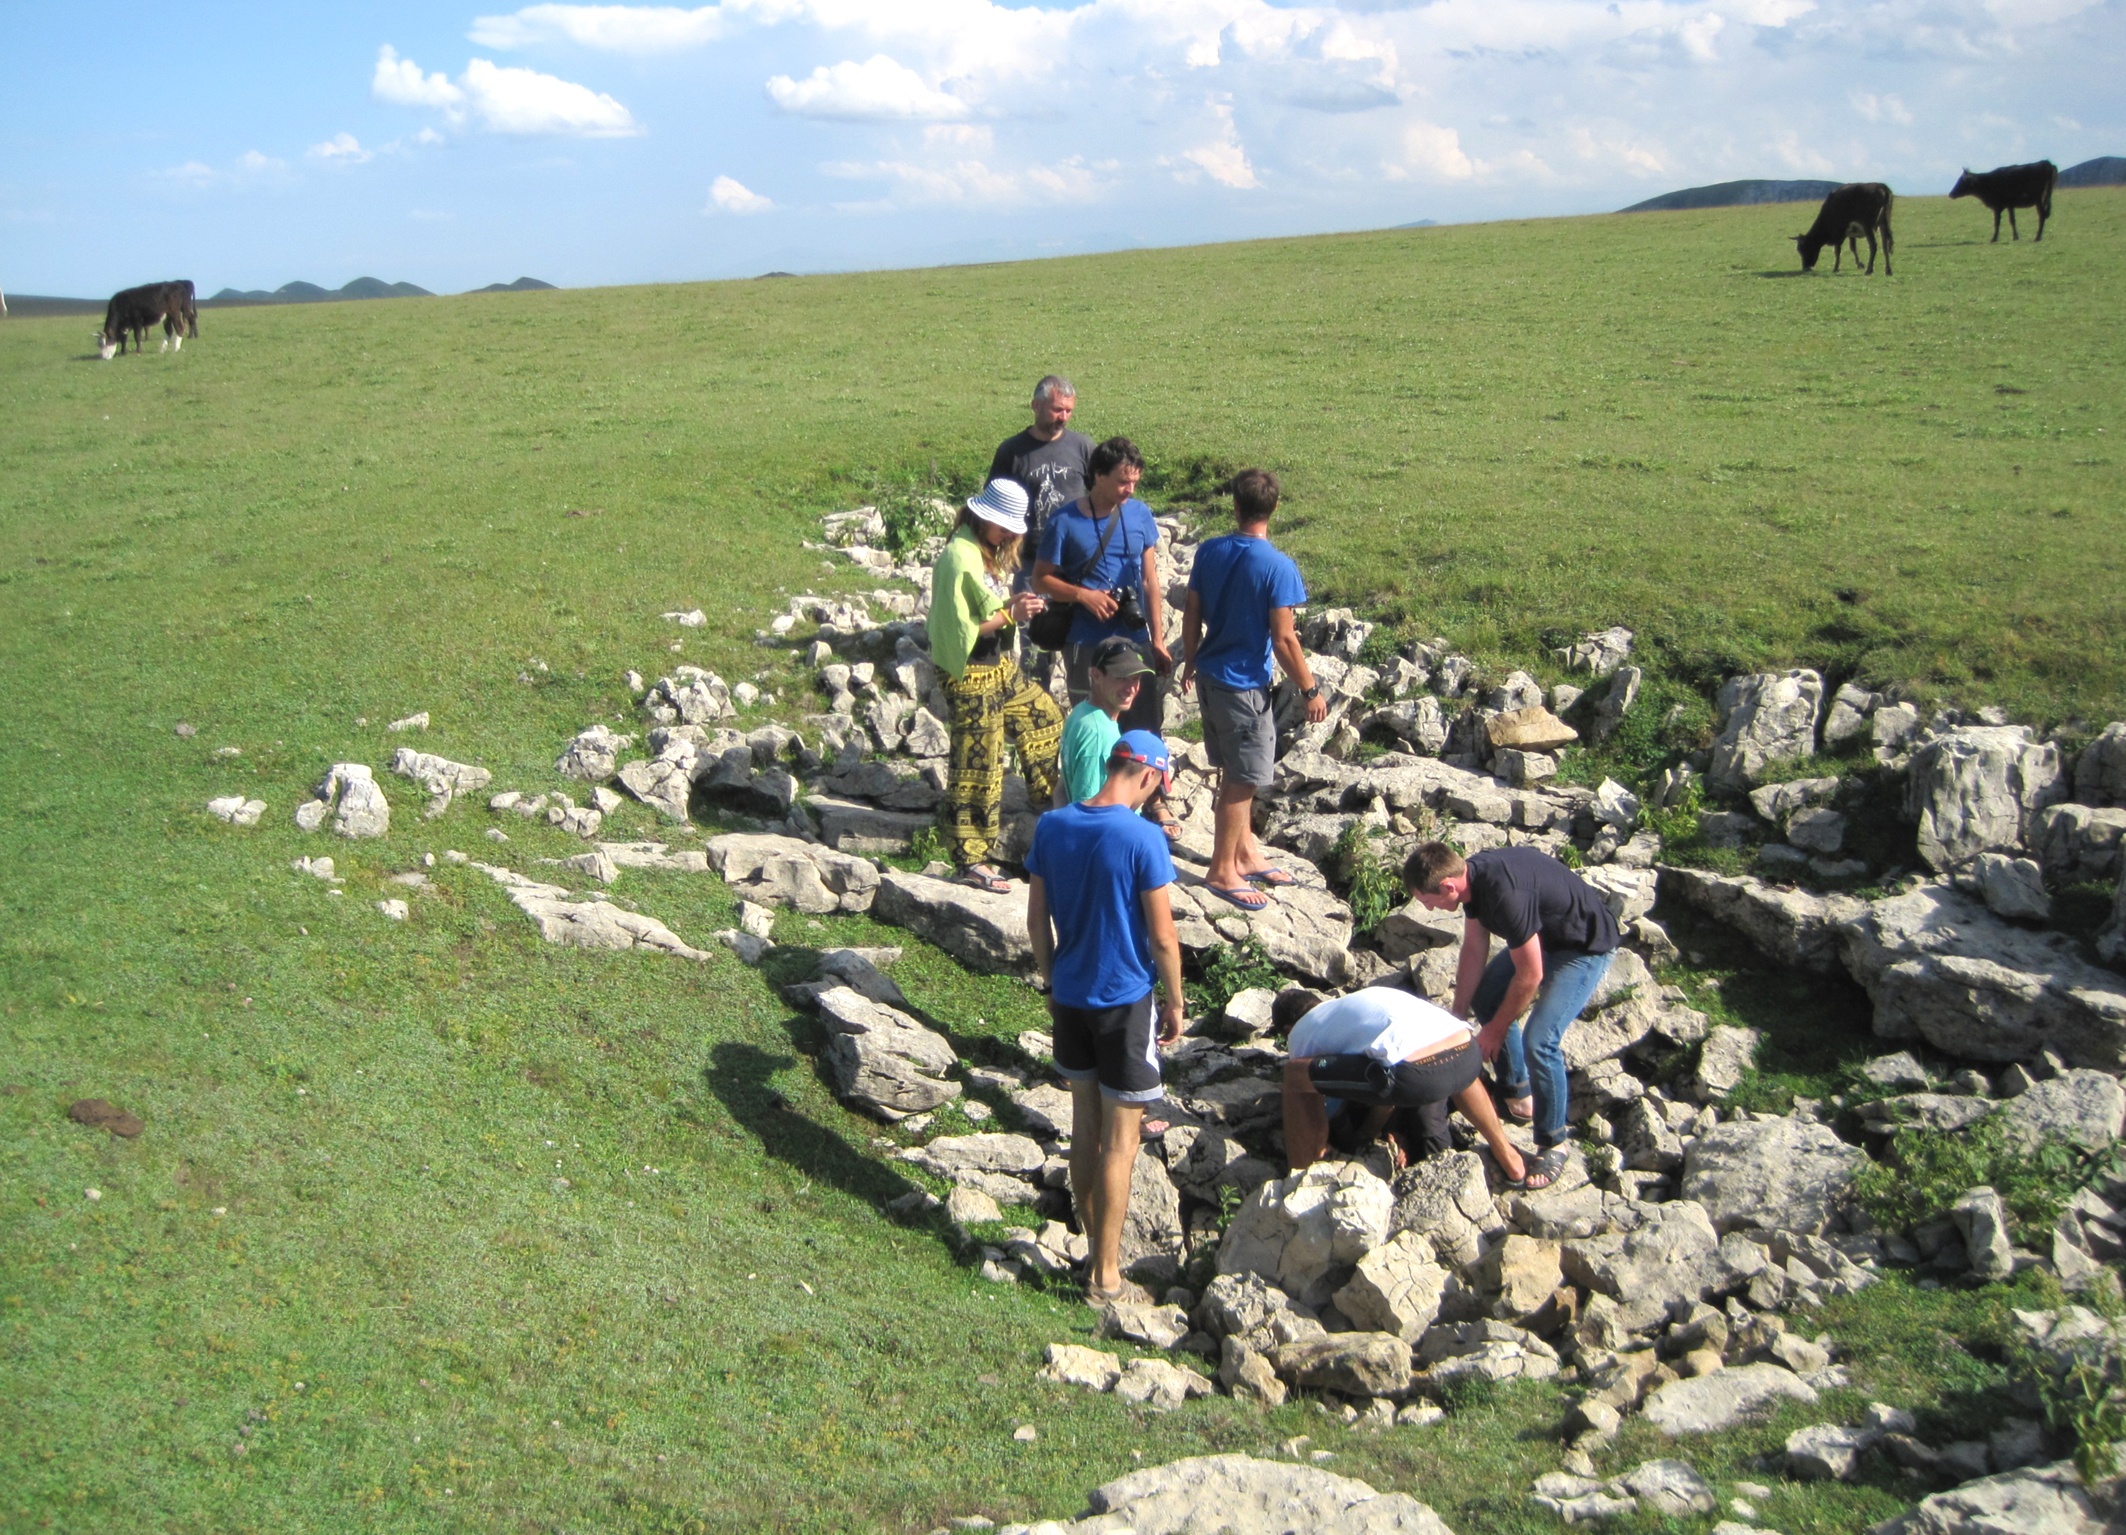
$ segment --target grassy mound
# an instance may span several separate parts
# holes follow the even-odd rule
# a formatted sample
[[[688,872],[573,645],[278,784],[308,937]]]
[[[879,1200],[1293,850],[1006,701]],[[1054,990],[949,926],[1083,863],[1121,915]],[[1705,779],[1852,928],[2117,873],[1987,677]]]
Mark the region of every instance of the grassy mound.
[[[1553,1461],[1557,1394],[1529,1387],[1426,1435],[1351,1436],[1299,1405],[1265,1417],[1221,1400],[1158,1419],[1032,1382],[1041,1347],[1090,1326],[1060,1297],[980,1286],[934,1230],[888,1223],[876,1206],[901,1185],[864,1122],[831,1103],[806,1056],[817,1042],[754,971],[548,949],[484,878],[442,866],[402,926],[373,909],[425,852],[488,850],[477,801],[428,824],[395,780],[392,837],[352,847],[296,834],[290,812],[332,760],[386,761],[385,720],[425,708],[437,724],[412,744],[492,767],[498,788],[546,789],[561,741],[597,719],[632,728],[619,673],[693,660],[795,697],[796,673],[751,635],[788,592],[868,586],[799,547],[818,513],[880,486],[968,483],[1042,371],[1074,374],[1087,429],[1136,435],[1178,493],[1246,460],[1286,474],[1289,540],[1321,597],[1384,607],[1491,660],[1534,660],[1557,636],[1624,620],[1677,680],[1793,660],[1932,685],[2039,720],[2126,714],[2119,627],[2118,286],[2126,194],[2063,193],[2053,239],[1989,248],[1970,208],[1906,200],[1895,280],[1792,276],[1790,210],[1743,210],[1456,228],[859,277],[215,312],[181,356],[89,362],[74,319],[0,325],[0,1095],[0,1525],[94,1530],[124,1519],[182,1528],[928,1529],[949,1514],[1054,1515],[1133,1462],[1313,1434],[1346,1471],[1427,1496],[1463,1531],[1537,1528],[1521,1494]],[[1843,1304],[1902,1402],[1964,1412],[1993,1375],[1984,1356],[1916,1366],[1993,1302],[1886,1286]],[[914,948],[902,981],[974,1059],[1009,1057],[1032,1000]],[[632,874],[616,889],[699,945],[732,914],[715,881]],[[1897,1505],[1895,1487],[1783,1494],[1766,1516],[1788,1531],[1855,1528]],[[106,1097],[147,1122],[128,1142],[63,1117],[75,1098]],[[234,791],[269,801],[259,829],[223,828],[199,807]],[[580,844],[511,818],[509,857],[559,856]],[[1763,1448],[1777,1427],[1693,1452],[1709,1472]],[[299,852],[339,857],[345,893],[287,872]],[[708,629],[676,631],[655,615],[700,604]]]

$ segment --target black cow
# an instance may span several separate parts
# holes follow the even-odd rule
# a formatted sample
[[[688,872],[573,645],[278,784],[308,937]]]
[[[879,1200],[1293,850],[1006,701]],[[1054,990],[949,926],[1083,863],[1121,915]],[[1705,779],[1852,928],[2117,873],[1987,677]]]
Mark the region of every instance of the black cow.
[[[1953,199],[1974,195],[1994,214],[1993,244],[1998,242],[2002,212],[2007,213],[2013,239],[2020,240],[2014,210],[2023,207],[2035,207],[2039,220],[2036,240],[2042,240],[2045,223],[2049,219],[2059,171],[2053,162],[2045,160],[2034,163],[2002,167],[1986,173],[1975,173],[1965,168],[1949,196]]]
[[[182,339],[198,337],[196,291],[193,281],[181,279],[163,284],[165,296],[165,349],[172,346],[181,351]]]
[[[1872,275],[1879,232],[1885,275],[1892,275],[1891,258],[1893,247],[1891,216],[1894,194],[1887,185],[1879,183],[1855,183],[1839,186],[1826,197],[1811,229],[1795,238],[1804,271],[1814,271],[1821,249],[1828,245],[1834,250],[1834,274],[1841,269],[1843,248],[1850,240],[1857,266],[1859,262],[1859,239],[1865,235],[1869,248],[1866,272]]]
[[[136,351],[143,350],[143,334],[149,327],[165,322],[169,304],[168,284],[158,283],[118,291],[108,302],[105,319],[95,338],[101,355],[106,361],[123,353],[129,335]]]

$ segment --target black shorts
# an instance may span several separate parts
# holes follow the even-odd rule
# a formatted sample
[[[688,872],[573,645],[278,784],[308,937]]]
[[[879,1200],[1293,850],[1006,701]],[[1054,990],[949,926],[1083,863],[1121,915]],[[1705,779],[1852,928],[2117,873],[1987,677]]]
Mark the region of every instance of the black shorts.
[[[1103,1095],[1119,1102],[1145,1104],[1163,1099],[1163,1084],[1153,1021],[1153,996],[1149,992],[1135,1003],[1100,1009],[1081,1009],[1050,1000],[1054,1061],[1060,1074],[1073,1081],[1097,1080]]]

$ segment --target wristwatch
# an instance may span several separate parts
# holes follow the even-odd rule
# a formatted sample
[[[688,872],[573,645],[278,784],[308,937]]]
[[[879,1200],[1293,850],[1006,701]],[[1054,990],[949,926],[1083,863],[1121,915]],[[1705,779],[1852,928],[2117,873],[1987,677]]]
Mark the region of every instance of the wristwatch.
[[[1310,701],[1320,697],[1323,691],[1322,685],[1318,681],[1304,690],[1301,697]]]

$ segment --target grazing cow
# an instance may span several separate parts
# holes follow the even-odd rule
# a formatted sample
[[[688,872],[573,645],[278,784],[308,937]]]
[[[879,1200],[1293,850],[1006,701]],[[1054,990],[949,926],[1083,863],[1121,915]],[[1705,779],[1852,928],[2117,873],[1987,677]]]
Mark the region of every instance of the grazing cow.
[[[2038,215],[2037,241],[2042,240],[2045,223],[2050,218],[2053,194],[2059,173],[2054,163],[2048,160],[2009,166],[1978,174],[1965,168],[1949,196],[1953,199],[1973,195],[1994,214],[1993,244],[1998,241],[2002,212],[2007,213],[2013,239],[2020,240],[2014,212],[2017,208],[2034,207]]]
[[[165,299],[165,340],[162,349],[180,349],[185,338],[198,339],[196,291],[192,281],[179,279],[163,284]]]
[[[1879,232],[1885,275],[1892,275],[1891,256],[1893,247],[1891,217],[1894,194],[1887,185],[1879,183],[1855,183],[1839,186],[1826,197],[1811,229],[1795,238],[1804,271],[1814,271],[1821,249],[1827,245],[1834,249],[1834,273],[1840,271],[1843,247],[1850,240],[1857,266],[1860,262],[1859,239],[1865,235],[1869,248],[1866,272],[1872,275]]]
[[[124,352],[129,335],[136,351],[142,350],[144,332],[151,326],[165,322],[168,308],[168,285],[157,283],[119,291],[108,301],[105,319],[95,337],[101,357],[106,361]]]

